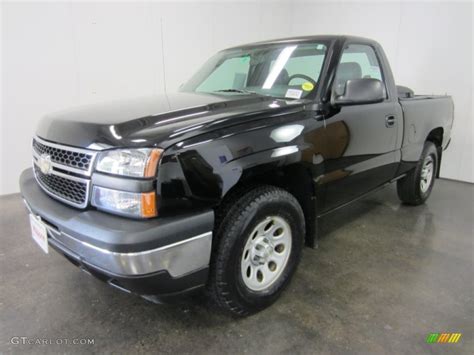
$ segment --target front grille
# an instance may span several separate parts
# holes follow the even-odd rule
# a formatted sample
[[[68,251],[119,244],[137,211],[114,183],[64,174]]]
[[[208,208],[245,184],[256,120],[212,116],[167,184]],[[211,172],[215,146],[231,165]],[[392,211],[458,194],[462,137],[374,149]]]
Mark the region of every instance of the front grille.
[[[48,142],[41,139],[42,138],[35,137],[32,144],[33,152],[33,163],[35,176],[38,183],[43,190],[51,196],[65,203],[76,207],[83,208],[87,207],[89,200],[89,189],[91,182],[90,177],[94,160],[98,152],[96,151],[66,146]]]
[[[82,170],[88,171],[91,166],[92,161],[94,156],[92,153],[87,153],[78,149],[70,148],[72,149],[63,149],[49,144],[45,144],[41,143],[38,139],[33,139],[33,149],[40,155],[45,154],[50,156],[52,161],[56,163],[71,167]]]
[[[81,206],[86,204],[88,192],[88,183],[86,182],[74,181],[64,177],[52,174],[50,175],[43,174],[39,168],[34,164],[35,175],[41,187],[51,194],[69,202],[74,205]]]

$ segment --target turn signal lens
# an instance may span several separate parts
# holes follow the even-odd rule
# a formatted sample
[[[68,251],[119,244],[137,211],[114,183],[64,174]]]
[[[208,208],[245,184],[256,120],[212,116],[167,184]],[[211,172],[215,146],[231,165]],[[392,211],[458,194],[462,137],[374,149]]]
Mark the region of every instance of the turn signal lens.
[[[154,192],[151,192],[147,193],[142,193],[141,196],[141,216],[145,218],[155,217],[157,215],[156,204],[156,193]]]
[[[92,204],[99,209],[107,211],[116,214],[139,218],[149,218],[157,216],[156,199],[156,192],[138,193],[115,190],[97,186],[94,185],[92,197]]]
[[[157,169],[159,161],[161,156],[162,150],[160,149],[152,149],[149,154],[149,156],[146,164],[144,173],[144,177],[154,177],[156,174]]]

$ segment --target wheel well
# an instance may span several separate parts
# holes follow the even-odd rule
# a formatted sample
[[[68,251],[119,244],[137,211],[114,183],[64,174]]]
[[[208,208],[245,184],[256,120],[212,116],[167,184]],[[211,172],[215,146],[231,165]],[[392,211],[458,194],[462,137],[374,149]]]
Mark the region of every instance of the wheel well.
[[[313,247],[315,243],[316,233],[316,194],[310,172],[300,165],[291,165],[279,169],[270,171],[256,175],[250,175],[242,179],[227,192],[215,210],[216,220],[216,228],[218,228],[223,218],[229,207],[236,199],[257,186],[262,185],[272,185],[284,189],[293,195],[301,205],[304,214],[306,229],[305,241],[306,245]]]
[[[440,172],[441,161],[442,153],[442,147],[444,131],[443,127],[439,127],[434,129],[428,134],[426,141],[429,141],[435,144],[436,147],[438,152],[438,165],[436,173],[436,177],[439,178]]]
[[[426,140],[429,141],[433,142],[437,147],[441,147],[442,146],[444,130],[440,127],[437,128],[432,130],[428,135]]]

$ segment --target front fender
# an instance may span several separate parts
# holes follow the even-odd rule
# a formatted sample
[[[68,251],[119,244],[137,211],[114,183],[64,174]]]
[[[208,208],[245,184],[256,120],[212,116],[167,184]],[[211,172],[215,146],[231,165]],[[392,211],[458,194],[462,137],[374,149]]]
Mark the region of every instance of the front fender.
[[[187,208],[191,209],[218,205],[224,196],[235,186],[243,181],[274,172],[295,165],[303,166],[312,170],[311,175],[318,173],[314,169],[320,166],[323,159],[318,154],[319,148],[314,146],[315,138],[315,126],[320,125],[316,120],[300,116],[294,117],[284,116],[275,121],[249,123],[240,131],[235,127],[226,131],[218,131],[179,143],[165,152],[159,169],[157,190],[160,196],[159,209],[165,210],[169,213],[184,212]]]
[[[229,190],[238,184],[249,180],[253,180],[261,176],[265,176],[272,172],[279,171],[285,167],[297,164],[304,164],[305,153],[312,148],[307,144],[296,145],[291,145],[274,147],[266,150],[250,154],[240,158],[231,161],[216,171],[218,175],[222,177],[222,181],[221,198],[225,196]]]

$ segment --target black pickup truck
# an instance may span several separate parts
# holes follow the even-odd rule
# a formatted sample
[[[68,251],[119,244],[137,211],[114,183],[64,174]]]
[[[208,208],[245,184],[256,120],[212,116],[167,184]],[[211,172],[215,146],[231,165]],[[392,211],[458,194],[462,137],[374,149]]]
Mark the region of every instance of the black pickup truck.
[[[171,300],[203,287],[218,306],[238,315],[251,314],[266,307],[276,300],[295,272],[304,245],[315,246],[319,217],[396,180],[398,196],[407,205],[421,205],[429,196],[440,168],[442,153],[449,143],[454,109],[450,96],[417,96],[408,88],[396,86],[386,57],[380,45],[372,40],[348,36],[312,36],[254,43],[224,50],[216,54],[175,94],[93,105],[51,114],[43,118],[32,141],[33,167],[24,171],[20,177],[21,192],[29,211],[33,237],[46,253],[52,247],[83,270],[122,290],[135,293],[154,301]]]

